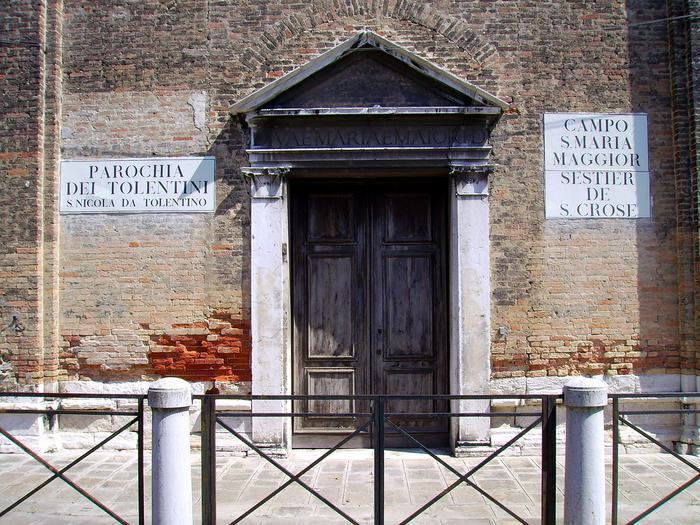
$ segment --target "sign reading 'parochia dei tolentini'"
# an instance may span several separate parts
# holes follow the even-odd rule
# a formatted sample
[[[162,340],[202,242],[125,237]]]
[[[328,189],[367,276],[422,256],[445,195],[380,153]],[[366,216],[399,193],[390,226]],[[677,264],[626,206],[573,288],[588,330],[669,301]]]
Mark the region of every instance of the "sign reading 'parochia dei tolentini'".
[[[545,213],[547,218],[641,218],[650,216],[649,165],[647,139],[647,119],[645,114],[565,114],[544,114],[545,190]]]
[[[66,160],[61,162],[60,193],[60,213],[115,213],[190,212],[213,212],[215,208],[215,157],[170,157],[166,158],[140,158],[85,160]]]

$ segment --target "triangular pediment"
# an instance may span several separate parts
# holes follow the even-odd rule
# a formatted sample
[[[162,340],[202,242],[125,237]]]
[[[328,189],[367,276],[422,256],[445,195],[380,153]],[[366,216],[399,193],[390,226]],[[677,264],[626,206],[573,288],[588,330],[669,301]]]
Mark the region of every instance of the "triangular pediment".
[[[389,41],[371,32],[362,32],[290,73],[239,101],[231,109],[232,113],[245,113],[260,109],[365,108],[390,107],[394,108],[488,106],[504,110],[508,107],[507,103]]]

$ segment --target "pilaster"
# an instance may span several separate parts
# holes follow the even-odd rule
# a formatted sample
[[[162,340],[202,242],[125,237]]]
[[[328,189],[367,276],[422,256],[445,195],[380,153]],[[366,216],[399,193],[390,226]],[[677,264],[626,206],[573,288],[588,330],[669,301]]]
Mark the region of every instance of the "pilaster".
[[[487,394],[490,375],[490,278],[488,177],[492,168],[486,165],[472,166],[459,166],[450,167],[451,231],[450,256],[450,302],[451,394]],[[467,445],[489,444],[490,440],[490,418],[455,418],[453,422],[453,441],[457,448]],[[453,409],[462,412],[489,412],[488,400],[462,400],[453,403]]]
[[[290,302],[290,285],[289,281],[287,175],[290,169],[277,167],[255,167],[242,169],[245,176],[249,179],[251,199],[251,313],[252,335],[252,395],[282,395],[291,393]],[[291,418],[253,418],[252,427],[253,440],[261,446],[290,448],[291,442]],[[253,400],[252,407],[253,412],[291,412],[290,402],[283,400]]]

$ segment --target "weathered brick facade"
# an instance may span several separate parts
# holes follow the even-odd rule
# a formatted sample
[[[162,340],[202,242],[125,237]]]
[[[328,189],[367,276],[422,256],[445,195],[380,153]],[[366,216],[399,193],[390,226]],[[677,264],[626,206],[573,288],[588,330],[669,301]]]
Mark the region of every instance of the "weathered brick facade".
[[[513,104],[491,136],[497,169],[490,179],[492,323],[491,367],[493,379],[584,374],[697,374],[698,289],[698,71],[699,19],[644,24],[640,22],[698,12],[696,1],[565,1],[550,3],[522,1],[400,1],[218,2],[199,0],[166,2],[12,1],[0,15],[1,150],[0,313],[4,326],[17,314],[26,330],[6,329],[0,336],[3,388],[68,380],[132,381],[174,374],[194,381],[221,380],[247,385],[251,379],[249,194],[239,169],[246,164],[247,127],[229,116],[230,104],[367,28]],[[546,112],[648,113],[653,205],[651,220],[544,220],[542,114]],[[218,207],[212,215],[57,215],[58,159],[206,155],[216,157]]]

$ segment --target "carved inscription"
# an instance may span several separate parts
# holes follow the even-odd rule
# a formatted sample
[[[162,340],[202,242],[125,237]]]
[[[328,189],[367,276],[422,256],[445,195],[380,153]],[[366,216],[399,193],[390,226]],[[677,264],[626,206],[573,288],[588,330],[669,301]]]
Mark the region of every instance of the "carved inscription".
[[[448,126],[411,126],[401,127],[373,126],[314,127],[262,128],[255,131],[255,148],[287,149],[292,148],[359,148],[404,147],[408,148],[429,147],[483,146],[489,142],[486,130],[480,127],[456,125]]]

